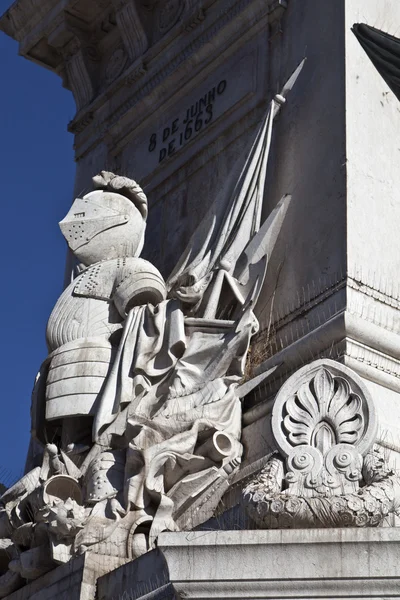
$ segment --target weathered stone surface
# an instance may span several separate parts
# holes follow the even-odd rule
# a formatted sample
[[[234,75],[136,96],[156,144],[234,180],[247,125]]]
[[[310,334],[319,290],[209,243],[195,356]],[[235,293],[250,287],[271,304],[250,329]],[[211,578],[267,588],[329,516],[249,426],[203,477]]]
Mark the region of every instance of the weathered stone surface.
[[[279,157],[269,179],[270,193],[266,203],[272,205],[290,180],[298,201],[286,224],[286,241],[276,249],[277,264],[283,261],[279,288],[275,294],[270,339],[270,353],[285,362],[289,371],[320,355],[338,358],[368,380],[374,381],[399,393],[398,314],[398,241],[395,230],[400,218],[398,205],[393,201],[399,178],[395,157],[396,141],[399,137],[398,101],[374,67],[351,31],[351,25],[361,20],[393,32],[392,24],[400,21],[399,4],[389,0],[380,4],[369,1],[320,4],[316,2],[289,4],[283,20],[284,38],[298,41],[271,46],[271,69],[279,69],[277,59],[290,62],[301,48],[306,48],[309,82],[303,81],[295,90],[296,100],[279,122],[275,157]]]

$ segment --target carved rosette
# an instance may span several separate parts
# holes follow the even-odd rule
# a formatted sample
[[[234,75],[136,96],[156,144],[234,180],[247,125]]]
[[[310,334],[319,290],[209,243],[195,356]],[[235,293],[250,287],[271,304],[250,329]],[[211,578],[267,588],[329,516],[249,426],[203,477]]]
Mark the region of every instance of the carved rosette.
[[[272,430],[278,452],[245,488],[243,497],[247,512],[263,528],[374,526],[379,525],[388,514],[395,511],[398,492],[398,481],[387,467],[382,452],[374,443],[376,437],[377,423],[374,405],[368,390],[360,378],[347,367],[329,360],[319,360],[301,369],[288,380],[277,395],[272,413]]]

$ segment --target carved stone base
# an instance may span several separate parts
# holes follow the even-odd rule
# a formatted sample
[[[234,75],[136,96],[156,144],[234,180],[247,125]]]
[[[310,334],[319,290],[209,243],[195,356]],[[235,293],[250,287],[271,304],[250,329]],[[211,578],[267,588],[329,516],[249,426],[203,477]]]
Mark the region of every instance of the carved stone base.
[[[348,529],[280,531],[204,531],[160,534],[158,550],[133,561],[98,580],[98,600],[113,598],[171,600],[177,597],[189,599],[236,598],[290,599],[335,598],[384,598],[389,600],[399,597],[400,576],[398,566],[400,555],[400,528],[379,528],[362,530]],[[149,557],[154,568],[149,570]]]
[[[7,600],[105,600],[111,598],[170,600],[179,597],[190,599],[210,598],[283,598],[296,600],[302,598],[385,598],[389,600],[399,597],[400,577],[398,566],[400,559],[400,528],[379,528],[375,529],[329,529],[270,531],[260,530],[244,531],[207,531],[164,533],[160,535],[158,549],[117,568],[117,560],[104,556],[87,554],[59,568],[9,596]]]

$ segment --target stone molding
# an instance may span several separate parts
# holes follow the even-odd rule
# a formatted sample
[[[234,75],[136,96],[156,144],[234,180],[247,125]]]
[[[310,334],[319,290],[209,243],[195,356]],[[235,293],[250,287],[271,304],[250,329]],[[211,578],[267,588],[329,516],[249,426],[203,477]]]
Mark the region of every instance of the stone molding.
[[[106,598],[111,591],[121,594],[121,598],[164,598],[171,585],[180,596],[194,600],[208,598],[257,598],[276,599],[283,598],[297,600],[304,598],[384,598],[390,600],[398,597],[400,582],[398,566],[400,559],[400,528],[381,528],[368,530],[340,529],[289,530],[275,531],[258,530],[242,531],[207,531],[172,533],[161,533],[159,540],[160,563],[167,565],[170,583],[166,583],[162,573],[155,574],[149,566],[149,554],[125,565],[112,564],[113,559],[107,557],[107,569],[101,571],[102,557],[86,555],[62,566],[9,596],[9,600],[25,600],[37,598],[48,600],[57,596],[75,600],[94,597],[95,581],[99,578],[97,587],[100,598]],[[111,569],[116,569],[102,576]]]
[[[78,39],[74,36],[70,41],[62,50],[65,62],[65,66],[68,84],[71,88],[77,106],[80,107],[85,105],[90,102],[93,97],[94,89],[91,76],[85,60],[84,51]]]
[[[20,42],[39,24],[49,11],[54,9],[58,5],[58,0],[28,0],[21,0],[11,5],[1,19],[1,28],[6,34]]]
[[[376,300],[385,305],[398,309],[400,309],[400,285],[397,280],[396,275],[383,277],[377,278],[372,274],[364,274],[361,273],[357,275],[349,275],[348,280],[348,285],[350,288]]]
[[[277,381],[275,386],[272,382],[270,392],[276,391],[283,382],[285,377],[301,366],[319,357],[332,358],[349,366],[362,376],[395,391],[400,391],[400,357],[399,346],[400,320],[399,316],[400,302],[399,290],[395,278],[388,275],[377,277],[369,273],[360,273],[355,269],[347,275],[327,277],[317,287],[313,281],[307,290],[301,290],[297,297],[298,301],[295,306],[281,307],[274,312],[269,323],[260,316],[261,332],[256,342],[257,347],[266,348],[266,355],[270,357],[258,368],[257,373],[283,361],[285,373],[277,372],[274,376]]]
[[[395,276],[383,278],[378,282],[372,275],[335,275],[321,279],[318,286],[314,281],[306,288],[297,293],[297,302],[290,306],[281,306],[273,310],[272,315],[270,329],[277,333],[284,329],[297,320],[307,316],[307,321],[302,328],[302,336],[312,331],[318,321],[312,311],[321,312],[321,306],[325,312],[324,317],[333,317],[337,314],[339,301],[334,298],[342,289],[347,291],[347,311],[388,330],[400,334],[400,321],[396,312],[400,309],[400,289],[398,285],[393,285],[396,280]],[[287,338],[293,338],[295,332],[291,331]],[[261,322],[261,327],[266,329],[266,323]]]

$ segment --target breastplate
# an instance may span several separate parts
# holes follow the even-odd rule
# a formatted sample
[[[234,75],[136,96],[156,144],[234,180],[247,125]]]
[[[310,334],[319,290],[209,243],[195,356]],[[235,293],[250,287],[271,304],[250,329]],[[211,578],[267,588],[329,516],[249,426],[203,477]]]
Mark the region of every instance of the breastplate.
[[[121,318],[113,303],[108,298],[89,297],[81,295],[77,295],[75,291],[81,281],[87,279],[90,272],[93,268],[91,267],[72,282],[64,291],[58,300],[51,314],[47,326],[46,337],[49,353],[65,344],[80,339],[95,337],[101,337],[108,339],[114,331],[121,328]]]

